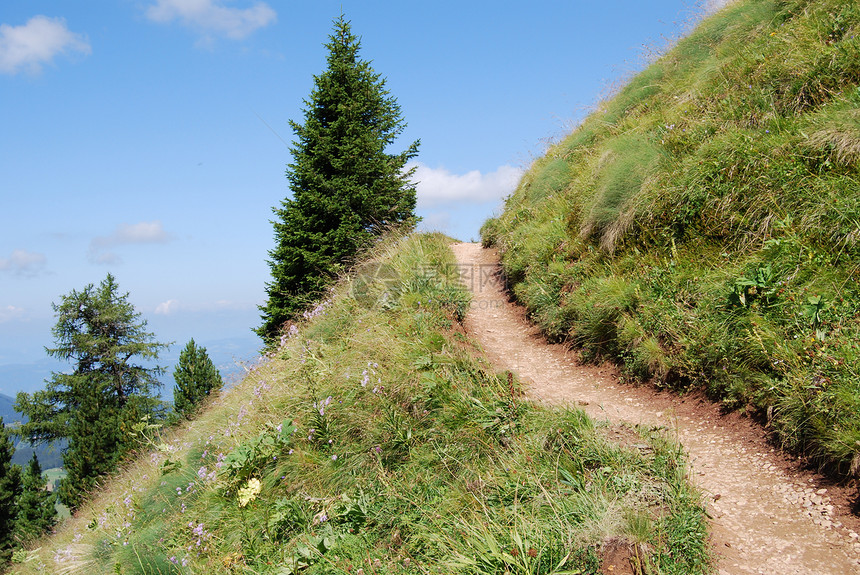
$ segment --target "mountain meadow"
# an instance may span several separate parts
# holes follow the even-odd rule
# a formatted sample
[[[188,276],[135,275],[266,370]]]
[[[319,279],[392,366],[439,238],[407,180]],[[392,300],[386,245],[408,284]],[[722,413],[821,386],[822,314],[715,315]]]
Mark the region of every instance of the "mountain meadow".
[[[243,382],[213,398],[198,418],[171,429],[143,421],[135,430],[147,445],[51,536],[14,555],[12,569],[16,573],[359,573],[598,573],[604,550],[623,548],[644,573],[706,573],[711,567],[706,515],[698,493],[689,485],[686,457],[665,429],[621,427],[595,422],[576,409],[547,409],[527,402],[513,373],[494,373],[459,324],[471,302],[445,236],[418,234],[384,241],[315,308],[283,335],[280,346],[251,368]]]
[[[860,3],[824,0],[738,0],[704,22],[666,54],[645,69],[532,165],[500,215],[482,226],[483,243],[497,246],[514,293],[549,339],[580,347],[586,360],[615,362],[630,381],[647,381],[683,392],[699,388],[728,407],[758,416],[782,446],[841,478],[856,477],[860,466],[860,190]]]

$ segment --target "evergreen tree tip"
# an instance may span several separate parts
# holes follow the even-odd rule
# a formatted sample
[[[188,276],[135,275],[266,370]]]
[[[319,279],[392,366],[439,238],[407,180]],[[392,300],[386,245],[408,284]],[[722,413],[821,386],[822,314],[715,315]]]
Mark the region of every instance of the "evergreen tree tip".
[[[386,151],[406,127],[397,100],[385,89],[385,81],[368,62],[357,58],[361,40],[353,34],[350,23],[342,12],[335,20],[328,44],[327,69],[314,78],[314,88],[305,103],[303,123],[289,122],[296,136],[292,160],[286,173],[292,195],[272,211],[279,219],[273,223],[276,247],[269,252],[272,281],[266,284],[268,301],[261,309],[262,325],[254,331],[266,342],[277,340],[281,326],[298,318],[305,309],[324,294],[326,290],[354,260],[358,252],[370,244],[388,228],[415,221],[416,189],[408,177],[407,162],[417,155],[418,140],[401,153],[392,154]]]

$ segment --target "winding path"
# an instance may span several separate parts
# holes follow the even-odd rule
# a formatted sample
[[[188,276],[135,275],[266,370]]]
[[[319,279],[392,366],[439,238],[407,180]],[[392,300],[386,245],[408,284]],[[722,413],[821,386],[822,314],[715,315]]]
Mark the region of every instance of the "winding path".
[[[825,484],[823,478],[801,469],[799,464],[767,444],[759,427],[737,414],[721,415],[717,406],[698,397],[682,397],[648,388],[618,384],[613,368],[580,365],[565,346],[548,344],[525,318],[522,308],[510,303],[498,277],[498,258],[495,250],[482,249],[479,244],[463,243],[452,246],[461,268],[461,276],[473,292],[473,301],[465,323],[467,331],[481,344],[490,362],[498,369],[514,371],[526,383],[532,399],[546,403],[579,406],[594,418],[648,425],[662,425],[671,428],[689,455],[694,481],[702,491],[713,519],[712,536],[720,574],[840,575],[860,573],[860,521],[845,506],[850,493],[839,487]]]

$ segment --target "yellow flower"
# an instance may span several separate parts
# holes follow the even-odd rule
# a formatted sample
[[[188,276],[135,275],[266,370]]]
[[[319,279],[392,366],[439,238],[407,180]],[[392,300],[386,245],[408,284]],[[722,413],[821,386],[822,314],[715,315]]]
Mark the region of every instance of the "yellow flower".
[[[246,506],[249,502],[253,501],[260,492],[262,487],[260,480],[256,478],[250,478],[246,486],[238,490],[238,496],[239,506],[242,507]]]

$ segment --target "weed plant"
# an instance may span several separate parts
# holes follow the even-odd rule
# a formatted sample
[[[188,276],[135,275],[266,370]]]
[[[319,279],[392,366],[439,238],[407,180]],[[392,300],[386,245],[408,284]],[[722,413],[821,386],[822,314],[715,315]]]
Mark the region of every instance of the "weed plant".
[[[609,540],[627,540],[647,573],[706,573],[710,567],[705,511],[687,480],[687,464],[678,446],[659,429],[619,429],[624,441],[612,441],[608,425],[595,423],[578,410],[549,411],[524,401],[519,382],[510,374],[492,373],[457,324],[470,303],[444,236],[416,235],[383,243],[302,322],[287,329],[278,350],[250,369],[244,381],[216,398],[197,418],[170,432],[142,422],[135,431],[148,437],[152,447],[113,479],[54,536],[13,566],[17,573],[259,573],[283,575],[329,573],[598,573],[602,543]]]
[[[860,72],[860,3],[835,0],[738,0],[706,20],[592,114],[571,135],[534,163],[506,204],[502,214],[484,224],[484,245],[498,245],[514,293],[549,337],[579,346],[587,359],[616,361],[630,379],[651,381],[683,391],[701,387],[730,406],[759,412],[787,448],[844,477],[860,469],[860,379],[856,365],[860,330]]]

